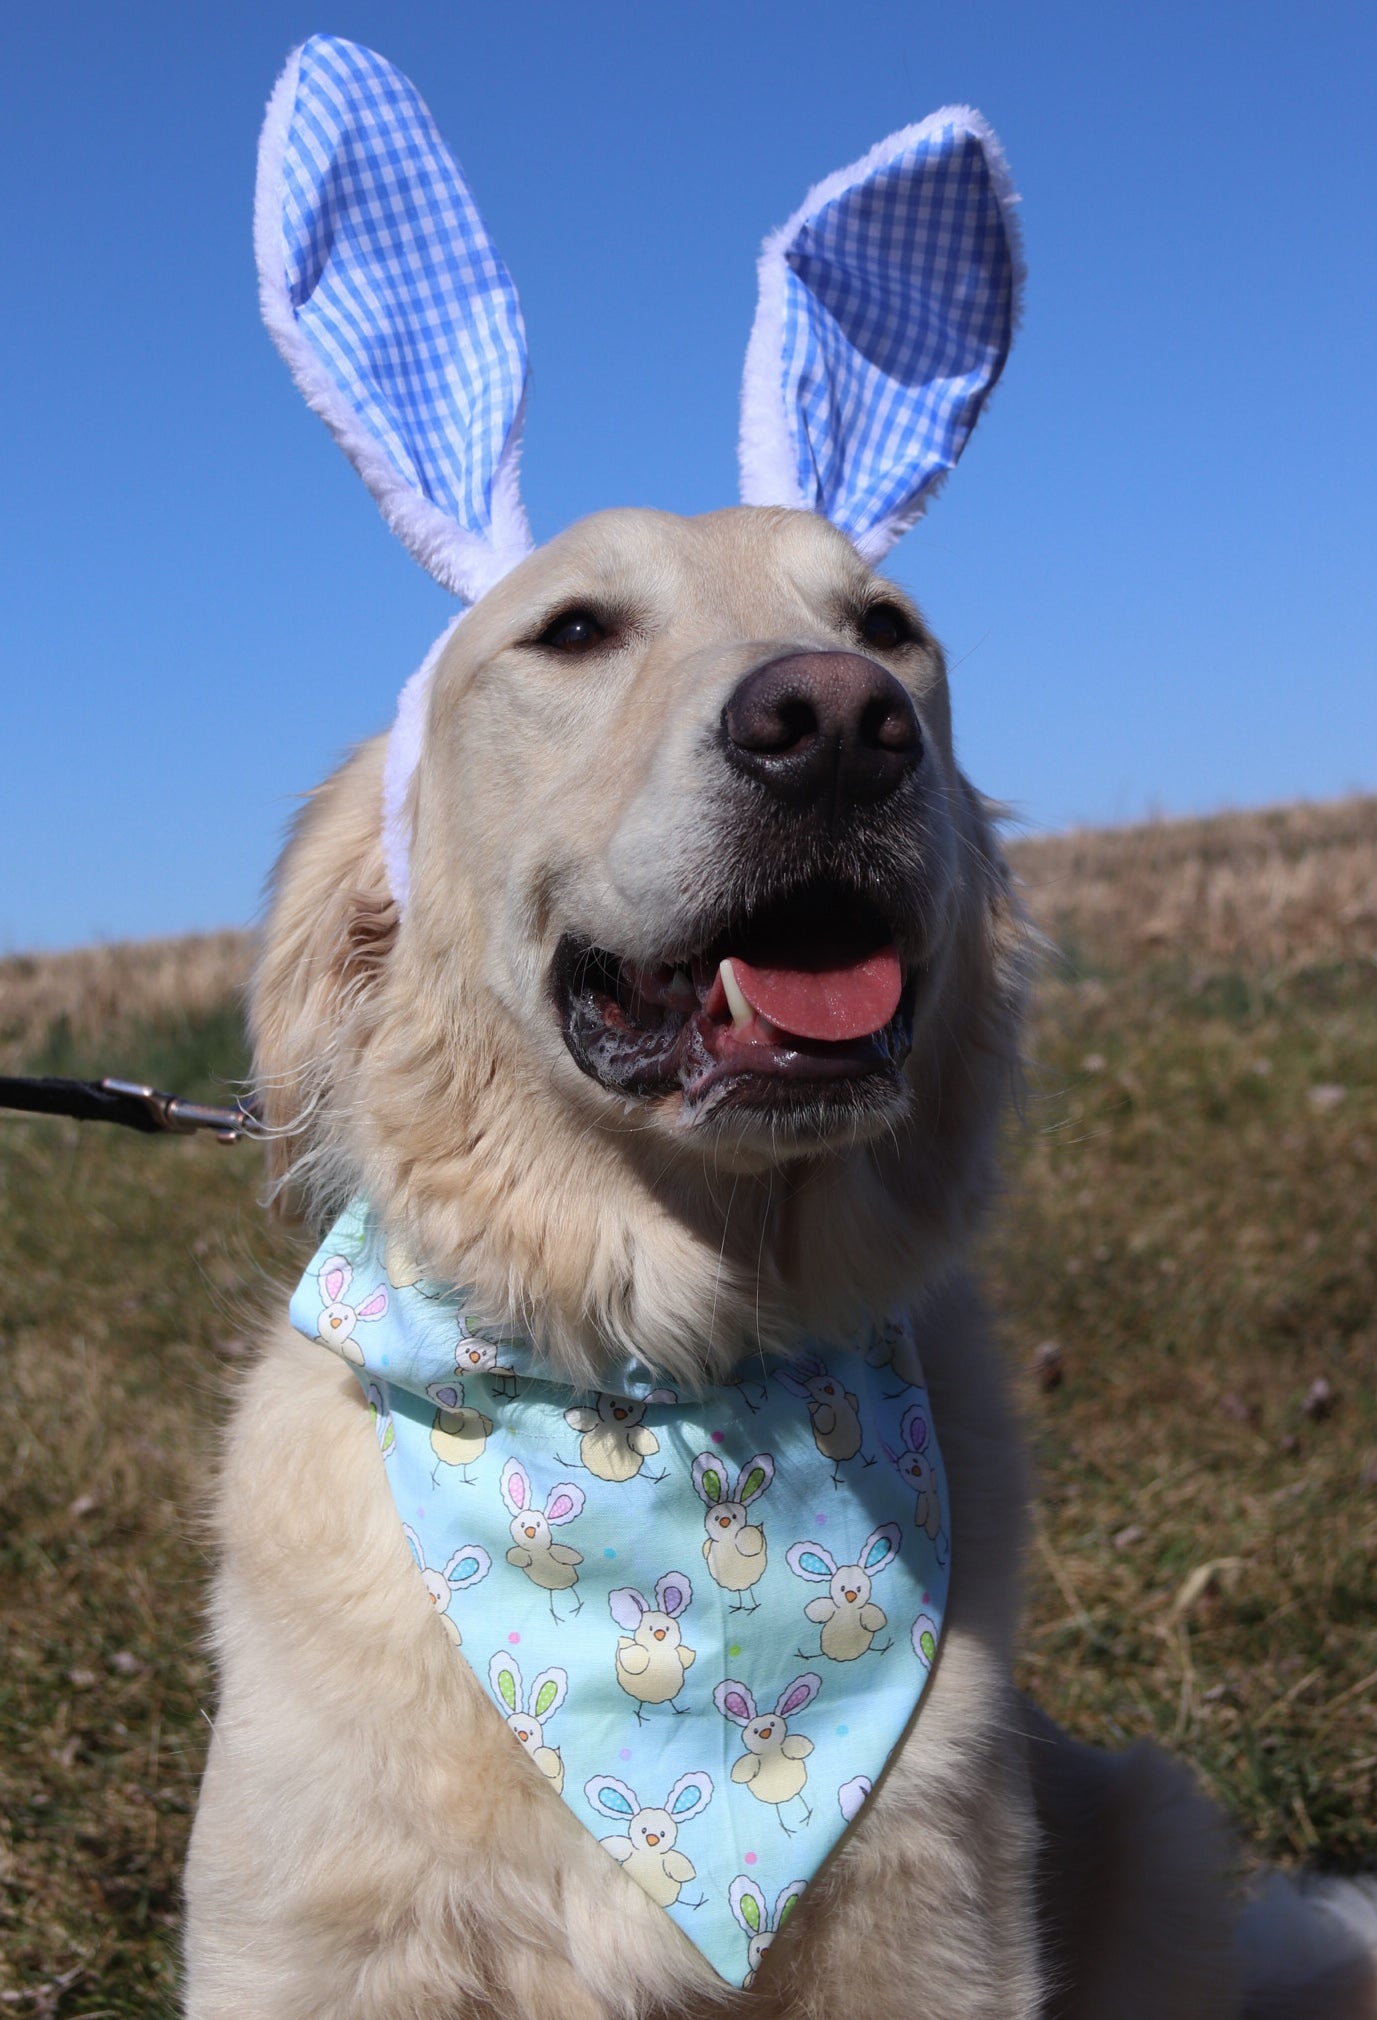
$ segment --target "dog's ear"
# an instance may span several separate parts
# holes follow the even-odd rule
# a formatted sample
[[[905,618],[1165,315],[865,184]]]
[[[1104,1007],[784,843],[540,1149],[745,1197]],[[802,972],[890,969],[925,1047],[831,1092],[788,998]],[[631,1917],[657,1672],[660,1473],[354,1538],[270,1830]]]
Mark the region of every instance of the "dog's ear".
[[[327,1112],[340,1061],[356,1047],[368,1015],[370,994],[380,979],[396,935],[399,911],[388,889],[380,840],[383,745],[380,739],[361,748],[303,807],[274,875],[260,955],[249,999],[255,1090],[268,1130],[269,1175],[279,1181],[312,1145],[314,1120]]]
[[[1012,206],[1017,202],[998,142],[978,113],[950,106],[882,141],[869,155],[814,187],[790,221],[766,240],[759,263],[759,304],[746,359],[740,435],[741,497],[747,505],[781,505],[820,513],[850,537],[865,560],[875,564],[918,517],[934,488],[955,464],[1007,357],[1017,316],[1022,264]]]
[[[255,242],[264,320],[310,405],[321,415],[363,478],[392,529],[442,585],[471,603],[532,547],[517,487],[517,462],[527,374],[525,335],[518,298],[461,173],[413,85],[376,53],[337,37],[317,35],[292,53],[269,103],[260,144],[255,213]]]

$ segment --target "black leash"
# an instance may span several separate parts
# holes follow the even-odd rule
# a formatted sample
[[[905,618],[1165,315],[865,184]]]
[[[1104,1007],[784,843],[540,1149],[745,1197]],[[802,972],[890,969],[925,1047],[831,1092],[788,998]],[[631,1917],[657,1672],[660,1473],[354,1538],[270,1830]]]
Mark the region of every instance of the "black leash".
[[[54,1077],[34,1078],[0,1076],[0,1108],[38,1114],[63,1116],[79,1120],[112,1122],[145,1133],[192,1133],[204,1129],[213,1131],[220,1142],[233,1143],[245,1136],[262,1135],[262,1124],[253,1107],[239,1101],[227,1108],[192,1102],[146,1085],[108,1078],[95,1082]]]

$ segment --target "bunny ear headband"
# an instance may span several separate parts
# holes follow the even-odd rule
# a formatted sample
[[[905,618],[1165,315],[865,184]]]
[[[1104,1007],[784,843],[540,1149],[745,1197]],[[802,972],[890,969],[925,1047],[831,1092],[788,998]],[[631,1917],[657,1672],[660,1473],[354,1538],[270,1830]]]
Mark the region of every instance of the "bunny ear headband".
[[[255,237],[264,320],[310,405],[323,417],[410,552],[467,607],[533,549],[516,479],[528,370],[520,303],[461,174],[413,85],[375,53],[335,37],[313,36],[291,56],[270,101],[259,151]],[[977,113],[948,107],[884,140],[860,161],[823,181],[761,251],[758,306],[744,372],[740,438],[741,501],[817,512],[839,527],[874,564],[913,523],[960,454],[1009,353],[1022,277],[1013,190],[998,142]],[[388,750],[384,787],[384,850],[394,898],[406,903],[409,843],[408,787],[420,752],[428,681],[452,625],[403,691]]]

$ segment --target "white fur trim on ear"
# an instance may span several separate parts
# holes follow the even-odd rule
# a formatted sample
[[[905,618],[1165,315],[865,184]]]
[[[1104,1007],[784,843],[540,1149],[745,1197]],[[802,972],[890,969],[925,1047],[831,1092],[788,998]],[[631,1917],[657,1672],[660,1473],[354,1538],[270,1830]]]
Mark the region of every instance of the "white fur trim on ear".
[[[999,142],[978,112],[956,105],[892,135],[857,162],[820,182],[784,226],[767,237],[759,260],[759,298],[743,375],[739,454],[742,502],[818,511],[848,533],[866,560],[877,561],[915,521],[957,458],[1001,369],[1019,316],[1024,272],[1014,190]],[[956,307],[956,343],[924,330],[915,271],[921,261],[931,269],[930,292],[948,291],[939,327]],[[895,320],[896,305],[884,292],[899,288],[912,321]],[[972,163],[983,170],[987,189],[970,176]]]
[[[799,220],[806,215],[826,185],[817,186],[796,216],[767,239],[758,260],[758,302],[743,370],[738,457],[741,501],[747,505],[810,509],[798,484],[794,451],[781,383],[787,269],[783,252]]]

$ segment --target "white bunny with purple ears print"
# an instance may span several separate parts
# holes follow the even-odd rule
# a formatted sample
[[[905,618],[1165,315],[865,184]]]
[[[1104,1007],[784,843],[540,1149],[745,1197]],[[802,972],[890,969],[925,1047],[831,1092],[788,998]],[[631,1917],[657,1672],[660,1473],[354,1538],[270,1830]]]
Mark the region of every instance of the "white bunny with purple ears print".
[[[548,1594],[552,1618],[561,1620],[552,1597],[556,1591],[572,1591],[576,1587],[582,1554],[572,1547],[554,1542],[551,1529],[572,1522],[582,1511],[586,1502],[582,1489],[566,1481],[552,1486],[541,1507],[536,1507],[531,1481],[523,1466],[514,1458],[504,1464],[499,1482],[502,1497],[511,1517],[512,1547],[506,1552],[506,1561]],[[582,1611],[582,1599],[574,1592],[574,1612]]]
[[[353,1336],[358,1323],[377,1321],[386,1314],[389,1301],[387,1287],[379,1286],[357,1305],[345,1301],[355,1273],[352,1264],[342,1255],[333,1255],[324,1261],[316,1274],[323,1305],[317,1324],[317,1333],[320,1340],[353,1366],[363,1366],[366,1357]]]
[[[683,1642],[680,1619],[693,1599],[692,1583],[681,1573],[668,1572],[656,1582],[653,1607],[641,1591],[631,1587],[618,1588],[609,1594],[609,1610],[616,1624],[626,1630],[618,1639],[615,1661],[616,1678],[622,1689],[635,1701],[637,1722],[644,1723],[644,1706],[667,1703],[674,1712],[688,1710],[675,1702],[683,1687],[687,1671],[696,1660],[696,1651]]]
[[[812,1671],[799,1676],[782,1691],[771,1714],[759,1715],[752,1692],[736,1679],[726,1679],[715,1688],[712,1700],[721,1714],[742,1728],[743,1755],[732,1764],[731,1781],[747,1788],[761,1803],[774,1807],[781,1827],[791,1837],[794,1833],[782,1815],[783,1806],[797,1799],[803,1804],[805,1824],[813,1815],[803,1793],[808,1777],[807,1760],[814,1750],[812,1741],[789,1730],[788,1721],[814,1700],[822,1686],[820,1677]]]
[[[762,1958],[805,1889],[805,1883],[797,1880],[787,1883],[777,1897],[772,1914],[767,1913],[766,1897],[757,1883],[745,1874],[733,1880],[729,1892],[729,1904],[734,1917],[748,1938],[747,1973],[743,1981],[743,1989],[749,1989],[755,1980]]]
[[[816,1449],[833,1465],[832,1485],[840,1486],[840,1466],[860,1454],[863,1436],[857,1396],[845,1390],[844,1385],[833,1376],[820,1356],[812,1353],[797,1356],[777,1372],[779,1381],[790,1393],[807,1402]],[[862,1454],[863,1465],[874,1463]]]
[[[519,491],[518,462],[528,380],[526,336],[518,295],[459,168],[412,83],[374,52],[338,37],[315,35],[291,55],[271,99],[260,143],[254,241],[264,321],[309,404],[323,417],[400,539],[445,588],[471,605],[533,550]],[[1023,279],[1015,196],[997,139],[975,111],[955,105],[901,130],[815,187],[760,253],[758,305],[743,373],[739,444],[741,502],[815,513],[837,526],[872,564],[913,524],[960,455],[1009,354]],[[462,610],[403,689],[387,752],[383,785],[383,849],[391,895],[405,911],[431,678]]]
[[[922,1406],[915,1404],[904,1413],[900,1427],[904,1448],[897,1454],[888,1454],[899,1473],[916,1490],[915,1524],[934,1544],[939,1564],[946,1563],[946,1546],[942,1528],[942,1508],[936,1473],[925,1451],[931,1434],[928,1414]]]
[[[713,1795],[713,1783],[707,1773],[691,1773],[681,1776],[670,1789],[662,1807],[645,1808],[629,1785],[609,1775],[591,1779],[585,1786],[585,1798],[597,1813],[625,1824],[625,1832],[599,1840],[605,1850],[621,1864],[627,1873],[660,1907],[669,1908],[680,1901],[682,1887],[696,1877],[696,1868],[676,1847],[679,1826],[706,1809]],[[703,1904],[701,1899],[682,1905],[696,1908]]]
[[[482,1457],[494,1428],[493,1421],[475,1408],[466,1405],[464,1386],[457,1378],[428,1385],[426,1395],[436,1406],[430,1434],[430,1445],[436,1461],[431,1483],[437,1481],[441,1465],[457,1468],[463,1484],[472,1485],[469,1468]]]
[[[483,1580],[491,1571],[491,1559],[488,1552],[478,1544],[464,1544],[454,1551],[442,1570],[428,1567],[421,1539],[409,1524],[403,1524],[403,1532],[421,1573],[428,1596],[439,1614],[443,1625],[456,1647],[462,1646],[462,1637],[458,1623],[450,1609],[455,1594]]]

